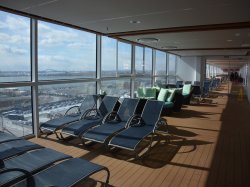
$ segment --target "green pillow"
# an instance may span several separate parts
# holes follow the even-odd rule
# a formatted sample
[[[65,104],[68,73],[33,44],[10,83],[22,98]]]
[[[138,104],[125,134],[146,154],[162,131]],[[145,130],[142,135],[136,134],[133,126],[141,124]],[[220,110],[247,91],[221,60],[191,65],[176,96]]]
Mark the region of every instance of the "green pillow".
[[[169,93],[167,98],[166,99],[167,102],[172,102],[176,91],[176,89],[169,89],[168,92]]]
[[[144,94],[142,86],[141,88],[140,86],[137,90],[137,97],[141,98],[144,97]]]
[[[161,88],[157,98],[158,101],[162,101],[165,102],[166,99],[168,95],[168,89]]]
[[[191,90],[191,84],[185,84],[183,87],[182,94],[190,94]]]
[[[148,97],[153,98],[151,97],[155,98],[156,96],[156,89],[152,88],[148,87],[150,88],[145,88],[145,93],[144,91],[145,97]]]

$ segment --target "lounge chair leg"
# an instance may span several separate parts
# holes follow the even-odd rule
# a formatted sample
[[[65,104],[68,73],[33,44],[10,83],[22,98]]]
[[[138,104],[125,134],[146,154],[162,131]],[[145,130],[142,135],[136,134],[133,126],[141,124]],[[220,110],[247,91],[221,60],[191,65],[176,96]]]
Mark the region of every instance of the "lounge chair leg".
[[[107,173],[107,177],[104,185],[106,187],[108,187],[110,175],[110,170],[109,172],[108,168],[104,168],[104,169]]]
[[[55,134],[57,139],[60,140],[62,139],[58,136],[58,135],[56,131],[54,131]]]

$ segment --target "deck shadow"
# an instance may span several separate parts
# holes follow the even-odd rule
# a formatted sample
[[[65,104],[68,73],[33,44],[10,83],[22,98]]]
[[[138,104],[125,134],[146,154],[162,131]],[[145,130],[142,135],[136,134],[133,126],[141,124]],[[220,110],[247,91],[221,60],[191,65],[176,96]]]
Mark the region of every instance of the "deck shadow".
[[[175,143],[178,141],[183,143],[184,139],[179,137],[171,138],[173,137],[168,137],[170,141],[166,141],[165,138],[161,138],[160,140],[156,142],[155,140],[154,144],[155,144],[151,149],[146,152],[145,153],[146,147],[145,149],[146,144],[145,142],[141,143],[139,147],[138,148],[141,152],[145,152],[141,155],[140,154],[140,159],[136,159],[134,153],[130,151],[125,150],[116,148],[115,152],[106,152],[105,155],[111,157],[121,160],[124,160],[129,162],[132,163],[155,169],[163,167],[169,163],[170,163],[173,158],[178,152],[182,145],[181,143]],[[171,142],[176,142],[174,143]]]

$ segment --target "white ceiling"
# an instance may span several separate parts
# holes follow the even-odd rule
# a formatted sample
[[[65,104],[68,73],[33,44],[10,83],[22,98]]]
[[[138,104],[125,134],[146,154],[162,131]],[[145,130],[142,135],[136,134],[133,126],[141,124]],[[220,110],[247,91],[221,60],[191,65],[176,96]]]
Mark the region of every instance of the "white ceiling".
[[[105,34],[114,34],[126,32],[130,33],[134,31],[139,31],[144,35],[124,35],[120,37],[130,41],[137,42],[138,38],[150,37],[159,39],[158,43],[147,43],[145,45],[160,49],[165,46],[172,46],[178,49],[170,51],[181,56],[233,56],[237,55],[241,56],[245,56],[250,49],[250,14],[249,10],[250,4],[250,0],[163,0],[93,0],[24,0],[20,1],[8,0],[0,0],[0,6],[37,16],[54,20],[88,29]],[[209,31],[200,31],[199,26],[219,24],[231,24],[233,23],[242,24],[242,28],[233,29],[229,27],[221,30],[215,28]],[[179,28],[180,27],[184,28],[182,32],[144,34],[146,30],[157,29]],[[198,29],[193,31],[184,31],[194,25]],[[140,24],[131,24],[130,21],[140,21]],[[244,26],[243,22],[248,23],[248,26]]]

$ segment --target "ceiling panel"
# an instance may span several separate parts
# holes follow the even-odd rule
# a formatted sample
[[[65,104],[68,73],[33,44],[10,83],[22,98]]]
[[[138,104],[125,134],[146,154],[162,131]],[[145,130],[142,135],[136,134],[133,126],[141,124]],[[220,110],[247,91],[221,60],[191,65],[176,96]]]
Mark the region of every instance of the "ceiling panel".
[[[126,0],[122,1],[114,0],[107,0],[103,1],[97,0],[29,0],[20,1],[8,0],[0,1],[1,6],[27,13],[62,22],[103,33],[113,33],[146,30],[163,28],[184,27],[215,24],[250,22],[250,15],[249,10],[250,4],[249,0],[186,0],[135,0]],[[206,48],[250,48],[250,28],[246,29],[204,31],[200,32],[164,33],[163,34],[141,35],[122,38],[136,43],[138,37],[155,37],[161,40],[157,43],[147,43],[146,45],[160,49],[165,46],[172,46],[178,49],[187,49],[182,51],[170,51],[181,56],[226,55],[246,55],[247,49],[243,50],[209,50],[205,51]],[[139,21],[139,24],[131,24],[130,21]]]

